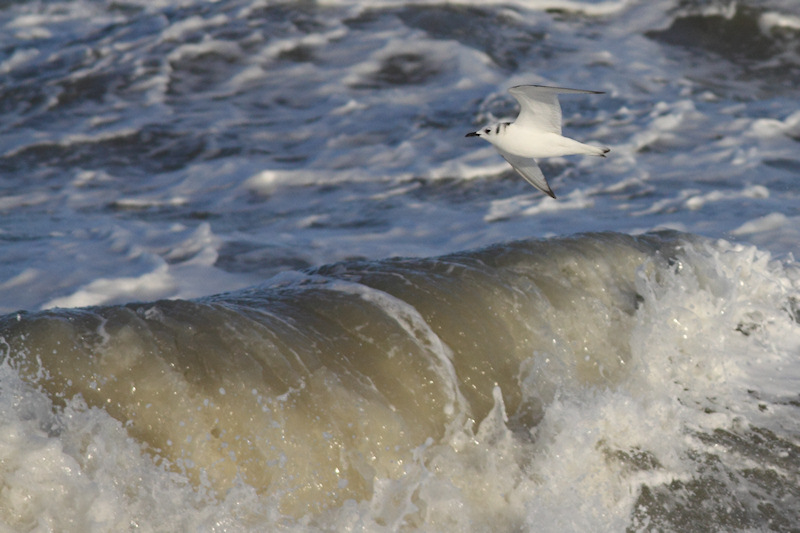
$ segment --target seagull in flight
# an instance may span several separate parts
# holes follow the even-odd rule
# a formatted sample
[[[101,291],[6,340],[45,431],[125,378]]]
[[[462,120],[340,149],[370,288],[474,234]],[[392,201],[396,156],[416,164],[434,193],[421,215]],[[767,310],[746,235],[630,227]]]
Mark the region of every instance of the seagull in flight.
[[[581,154],[605,157],[610,148],[587,145],[561,135],[562,129],[562,114],[558,99],[558,94],[603,94],[603,92],[534,85],[519,85],[509,89],[509,93],[517,100],[520,106],[520,111],[515,121],[499,123],[467,134],[466,137],[481,137],[490,142],[510,165],[527,181],[538,189],[555,198],[554,194],[537,164],[535,158]]]

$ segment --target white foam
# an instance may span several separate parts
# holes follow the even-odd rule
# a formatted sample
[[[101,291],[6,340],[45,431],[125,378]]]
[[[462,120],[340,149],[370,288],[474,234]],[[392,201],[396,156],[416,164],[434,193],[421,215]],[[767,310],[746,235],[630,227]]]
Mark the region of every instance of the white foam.
[[[776,28],[786,28],[794,30],[800,30],[800,16],[794,16],[787,13],[781,13],[774,11],[766,11],[761,14],[759,18],[759,25],[762,32],[767,33]]]
[[[782,213],[771,213],[771,214],[746,222],[731,232],[734,235],[748,235],[756,233],[772,231],[779,229],[792,222],[787,216]]]
[[[116,233],[114,246],[128,253],[133,261],[139,263],[140,273],[133,275],[96,278],[66,295],[51,299],[40,305],[42,309],[61,307],[79,307],[170,298],[194,298],[208,294],[209,289],[213,292],[223,292],[240,288],[253,283],[256,279],[222,271],[214,267],[218,257],[217,249],[222,242],[211,230],[209,224],[203,223],[180,241],[172,243],[168,251],[158,255],[154,253],[158,248],[157,244],[150,250],[137,245],[131,247],[129,240],[132,236],[122,231]],[[33,275],[22,278],[17,277],[6,282],[22,287],[36,281]],[[178,227],[173,230],[179,235],[187,234],[185,228]]]
[[[56,298],[45,303],[41,308],[45,309],[59,307],[83,307],[123,301],[136,301],[156,299],[175,292],[176,286],[170,275],[168,265],[163,265],[154,271],[135,277],[102,278],[94,280],[84,287],[67,296]]]
[[[753,120],[744,135],[764,139],[779,138],[783,139],[786,136],[796,135],[800,134],[800,111],[791,114],[782,120],[774,118],[765,118]]]
[[[4,73],[6,74],[26,63],[32,59],[38,56],[40,52],[36,49],[19,50],[15,50],[13,54],[7,59],[0,63],[0,73]]]
[[[528,194],[501,200],[492,201],[488,212],[484,217],[485,222],[491,222],[516,217],[531,217],[540,215],[544,213],[554,213],[575,210],[582,210],[593,205],[595,201],[582,190],[574,190],[565,196],[559,196],[559,202],[553,202],[549,197],[545,198],[538,194]]]
[[[774,212],[745,222],[731,231],[731,235],[745,239],[746,241],[765,248],[777,249],[783,251],[789,251],[790,256],[797,247],[796,243],[800,242],[800,217],[791,217],[779,212]]]
[[[88,409],[79,397],[66,400],[66,407],[54,416],[54,406],[41,392],[22,382],[13,370],[5,362],[0,367],[0,458],[4,466],[1,522],[14,530],[115,531],[134,529],[145,531],[189,531],[222,529],[227,530],[247,530],[246,523],[269,516],[271,506],[266,500],[257,498],[250,488],[238,486],[231,490],[227,499],[214,501],[202,488],[190,485],[185,477],[155,464],[155,458],[130,437],[122,424],[100,409]],[[274,522],[279,520],[279,515],[272,510]]]
[[[685,202],[686,207],[691,210],[695,210],[700,209],[710,203],[716,202],[727,201],[743,198],[769,198],[769,190],[765,187],[757,185],[743,188],[741,191],[714,191],[701,195],[691,195]]]
[[[170,25],[162,34],[163,40],[181,41],[187,33],[196,32],[200,30],[205,30],[210,27],[221,26],[228,22],[229,18],[223,14],[219,14],[209,18],[206,18],[196,15],[176,22]]]

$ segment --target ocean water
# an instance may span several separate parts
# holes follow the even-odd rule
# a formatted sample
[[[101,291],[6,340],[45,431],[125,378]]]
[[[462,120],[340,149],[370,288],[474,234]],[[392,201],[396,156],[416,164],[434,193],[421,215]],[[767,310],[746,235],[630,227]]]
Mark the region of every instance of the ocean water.
[[[458,2],[193,0],[0,2],[0,531],[796,531],[800,526],[800,274],[798,266],[800,149],[800,4],[793,0],[659,0]],[[540,162],[558,200],[547,197],[517,177],[489,144],[463,134],[517,112],[507,88],[524,82],[598,90],[606,94],[562,96],[565,135],[612,148],[607,158],[565,157]]]

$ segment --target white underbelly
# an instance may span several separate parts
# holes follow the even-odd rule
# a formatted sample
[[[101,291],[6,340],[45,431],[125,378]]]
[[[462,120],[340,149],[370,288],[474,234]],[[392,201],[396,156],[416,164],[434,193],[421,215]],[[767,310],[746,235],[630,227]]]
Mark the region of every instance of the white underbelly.
[[[549,132],[527,132],[521,133],[514,130],[512,124],[503,135],[494,138],[494,144],[499,148],[516,156],[534,158],[555,157],[574,154],[596,154],[598,149],[563,136]]]

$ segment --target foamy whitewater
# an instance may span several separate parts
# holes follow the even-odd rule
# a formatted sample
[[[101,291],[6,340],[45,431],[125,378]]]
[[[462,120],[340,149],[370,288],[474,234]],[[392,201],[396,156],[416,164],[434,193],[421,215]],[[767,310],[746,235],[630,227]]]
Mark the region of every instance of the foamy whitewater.
[[[446,2],[196,0],[56,1],[0,4],[0,531],[795,531],[800,525],[800,297],[798,181],[800,177],[800,5],[794,0],[713,1],[677,0]],[[612,148],[606,159],[572,156],[539,162],[559,199],[554,201],[519,178],[489,144],[464,138],[464,132],[517,115],[507,88],[521,83],[566,86],[606,92],[562,98],[565,136]]]

